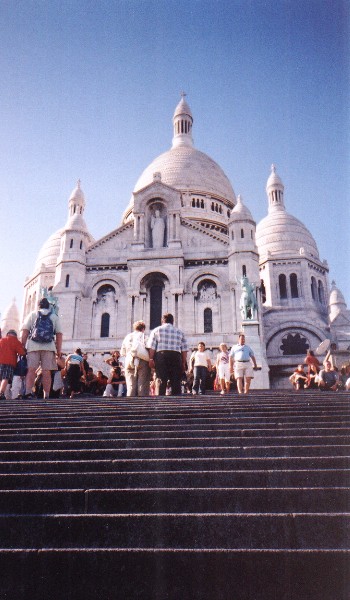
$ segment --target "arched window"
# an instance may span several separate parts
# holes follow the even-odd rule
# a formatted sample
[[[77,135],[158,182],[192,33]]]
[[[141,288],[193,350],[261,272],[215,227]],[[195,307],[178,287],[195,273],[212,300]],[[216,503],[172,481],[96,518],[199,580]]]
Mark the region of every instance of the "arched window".
[[[231,234],[231,239],[234,240],[234,232],[232,229]]]
[[[69,287],[70,277],[68,273],[66,276],[65,283],[65,287],[67,288]]]
[[[325,299],[324,288],[323,284],[321,280],[319,280],[318,283],[318,298],[320,303],[323,304],[325,303]]]
[[[150,286],[150,329],[153,329],[161,324],[162,306],[162,301],[163,287],[158,284]]]
[[[242,265],[242,276],[245,277],[247,276],[246,265]]]
[[[266,290],[263,279],[262,281],[261,279],[260,289],[261,291],[261,295],[262,303],[265,303],[266,301]]]
[[[101,319],[101,328],[100,337],[106,338],[104,337],[109,337],[110,317],[109,313],[103,313]]]
[[[310,346],[308,340],[300,333],[289,333],[282,338],[282,344],[280,347],[284,356],[291,355],[305,355]]]
[[[204,311],[204,333],[211,333],[213,330],[212,309],[210,308],[205,308]]]
[[[317,289],[317,285],[315,277],[312,276],[311,279],[311,290],[312,298],[315,302],[317,300],[317,296],[318,294]]]
[[[299,297],[298,284],[297,275],[294,273],[293,272],[290,276],[290,281],[291,297],[293,298],[297,298]]]
[[[80,248],[81,250],[83,246],[83,242],[81,241],[80,241]]]
[[[241,237],[243,240],[244,236],[244,230],[242,227],[241,232]]]
[[[204,209],[204,201],[202,198],[201,203],[201,208]]]
[[[73,239],[71,239],[70,242],[70,248],[73,248]]]
[[[279,277],[279,289],[280,299],[287,299],[287,290],[286,275],[284,274],[280,274]]]
[[[195,199],[192,199],[192,207],[195,207],[196,206],[196,202]]]

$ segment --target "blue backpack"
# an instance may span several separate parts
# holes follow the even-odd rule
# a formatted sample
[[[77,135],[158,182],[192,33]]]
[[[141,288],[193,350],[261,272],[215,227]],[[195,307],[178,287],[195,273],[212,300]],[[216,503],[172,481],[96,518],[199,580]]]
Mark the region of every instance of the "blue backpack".
[[[34,323],[29,336],[32,341],[39,343],[50,343],[54,338],[54,326],[52,321],[50,317],[51,311],[48,315],[44,315],[39,311],[36,319]]]

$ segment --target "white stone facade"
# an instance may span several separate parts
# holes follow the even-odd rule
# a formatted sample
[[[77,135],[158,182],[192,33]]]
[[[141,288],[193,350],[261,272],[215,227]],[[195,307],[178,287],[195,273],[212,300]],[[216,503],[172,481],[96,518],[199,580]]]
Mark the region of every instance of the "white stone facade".
[[[255,378],[254,387],[267,388],[270,384],[274,387],[285,385],[285,374],[304,357],[289,353],[299,343],[300,348],[314,348],[329,335],[327,263],[320,261],[315,241],[302,223],[285,212],[283,185],[274,168],[268,182],[269,214],[257,227],[251,213],[235,195],[229,180],[218,165],[206,155],[194,148],[191,134],[193,120],[190,108],[183,97],[176,108],[173,120],[174,132],[172,148],[154,160],[138,179],[120,226],[95,242],[84,221],[85,200],[79,181],[69,200],[67,225],[51,236],[40,252],[33,275],[26,280],[24,316],[35,307],[42,288],[53,286],[53,294],[57,296],[64,332],[64,351],[70,351],[79,345],[88,353],[91,364],[100,369],[107,354],[119,346],[135,320],[144,319],[149,328],[158,325],[162,312],[173,312],[177,325],[184,330],[192,348],[202,339],[214,357],[221,341],[230,346],[237,341],[238,331],[244,330],[262,368]],[[254,318],[243,322],[240,308],[241,278],[244,274],[257,289],[258,310]]]

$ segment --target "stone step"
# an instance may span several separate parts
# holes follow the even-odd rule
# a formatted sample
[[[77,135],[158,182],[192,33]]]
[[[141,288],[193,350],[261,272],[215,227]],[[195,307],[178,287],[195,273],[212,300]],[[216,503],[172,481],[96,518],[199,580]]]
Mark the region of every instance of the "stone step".
[[[350,514],[336,513],[331,514],[318,512],[285,514],[279,513],[234,513],[217,513],[145,514],[141,513],[97,515],[80,514],[70,515],[65,514],[45,515],[0,515],[0,536],[2,549],[80,548],[128,548],[220,549],[348,549],[350,526]]]
[[[348,572],[349,551],[337,550],[221,550],[136,549],[127,551],[113,548],[99,549],[66,549],[54,548],[37,550],[4,550],[0,554],[1,587],[3,598],[7,600],[81,600],[95,600],[100,597],[106,600],[297,600],[348,600],[348,578],[343,575]]]
[[[51,472],[7,474],[1,475],[2,489],[54,489],[71,489],[78,488],[87,489],[99,487],[103,488],[152,487],[162,488],[167,487],[214,487],[257,487],[261,488],[297,486],[308,487],[332,486],[339,487],[346,487],[350,485],[350,471],[341,469],[293,470],[252,470],[217,470],[213,469],[204,471],[192,469],[185,471],[174,470],[170,471],[163,470],[155,471],[140,470],[123,472],[98,470],[89,472],[85,472],[69,470],[70,466],[64,463],[59,467],[64,471],[59,473]]]
[[[140,452],[145,454],[162,450],[166,451],[193,450],[198,449],[208,451],[235,448],[242,445],[257,446],[265,446],[273,444],[304,445],[335,445],[348,444],[350,431],[330,432],[319,434],[311,432],[307,435],[302,435],[295,432],[287,435],[278,430],[267,435],[257,434],[253,435],[245,429],[235,435],[223,436],[214,435],[193,437],[189,435],[184,437],[163,438],[160,434],[158,438],[148,439],[130,439],[126,438],[90,439],[37,440],[0,442],[0,453],[6,455],[10,452],[47,451],[60,450],[106,450],[113,449],[125,455]]]
[[[247,488],[232,487],[228,488],[166,488],[95,489],[43,490],[0,490],[0,513],[4,515],[9,514],[32,515],[65,513],[70,514],[82,514],[181,513],[185,510],[189,513],[287,513],[313,513],[317,512],[332,513],[347,513],[350,509],[350,488],[341,487]]]

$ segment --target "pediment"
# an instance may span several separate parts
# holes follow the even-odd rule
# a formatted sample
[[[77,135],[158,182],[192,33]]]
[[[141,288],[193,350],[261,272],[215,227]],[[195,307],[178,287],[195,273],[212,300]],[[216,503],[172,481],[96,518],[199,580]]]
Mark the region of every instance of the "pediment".
[[[87,251],[87,260],[93,260],[99,257],[102,257],[107,255],[111,257],[119,257],[125,253],[125,255],[133,239],[133,221],[129,221],[129,222],[116,229],[93,243]]]
[[[221,228],[209,222],[207,223],[181,218],[181,224],[183,228],[182,238],[186,237],[186,240],[190,240],[199,241],[199,245],[203,246],[203,244],[208,245],[208,238],[214,241],[219,242],[221,247],[223,245],[228,246],[228,235],[219,230]]]

